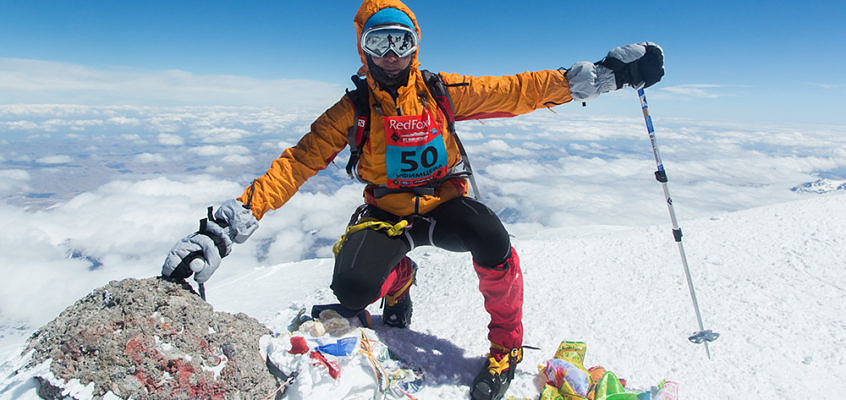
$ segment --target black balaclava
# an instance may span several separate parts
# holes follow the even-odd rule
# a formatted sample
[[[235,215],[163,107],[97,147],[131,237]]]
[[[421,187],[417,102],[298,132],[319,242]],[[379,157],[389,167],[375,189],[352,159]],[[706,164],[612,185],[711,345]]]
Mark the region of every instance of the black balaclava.
[[[380,67],[374,63],[371,56],[367,55],[368,70],[380,87],[393,95],[396,95],[398,88],[404,86],[408,83],[408,79],[410,71],[411,64],[396,75],[389,75]]]

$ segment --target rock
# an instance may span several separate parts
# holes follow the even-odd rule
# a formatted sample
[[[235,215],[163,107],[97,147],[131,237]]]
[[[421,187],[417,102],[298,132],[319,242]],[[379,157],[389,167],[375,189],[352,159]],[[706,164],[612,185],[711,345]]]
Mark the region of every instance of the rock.
[[[218,399],[247,398],[263,398],[277,389],[278,383],[269,372],[259,354],[259,340],[262,335],[271,334],[270,330],[248,315],[215,312],[212,307],[182,285],[157,278],[113,281],[76,302],[31,336],[24,354],[34,351],[27,368],[33,367],[48,359],[52,360],[49,372],[65,381],[78,378],[82,386],[94,382],[93,398],[100,399],[109,391],[121,398]],[[61,385],[37,376],[39,385],[48,397]]]

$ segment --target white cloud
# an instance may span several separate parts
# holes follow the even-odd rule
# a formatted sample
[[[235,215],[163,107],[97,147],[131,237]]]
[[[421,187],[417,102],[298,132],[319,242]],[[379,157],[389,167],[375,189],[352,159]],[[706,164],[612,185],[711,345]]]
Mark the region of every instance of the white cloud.
[[[201,146],[190,148],[189,151],[198,155],[203,156],[239,155],[249,154],[250,151],[246,147],[239,145],[215,146],[217,145],[207,145],[205,146]]]
[[[130,141],[137,143],[142,143],[146,142],[141,138],[141,136],[137,134],[123,134],[119,136],[121,137],[120,138],[125,140]]]
[[[846,87],[846,85],[842,84],[832,83],[808,83],[810,86],[829,90],[834,89],[841,89],[845,87]]]
[[[251,157],[235,154],[237,155],[227,155],[221,158],[220,160],[222,163],[238,165],[245,165],[250,164],[254,161]]]
[[[716,98],[724,96],[726,94],[716,93],[717,90],[724,88],[724,86],[713,84],[683,84],[685,85],[669,86],[659,87],[658,90],[689,98]]]
[[[71,162],[74,160],[70,156],[66,155],[55,155],[53,156],[49,156],[38,158],[35,162],[42,164],[47,164],[51,165],[58,164],[66,164]]]
[[[205,129],[194,131],[194,136],[201,138],[202,141],[208,143],[217,143],[234,142],[249,136],[252,134],[244,129],[218,127]]]
[[[33,130],[38,128],[38,124],[31,121],[21,120],[19,121],[14,121],[4,122],[0,123],[0,126],[3,126],[4,130]]]
[[[140,121],[136,118],[127,117],[123,116],[113,117],[109,119],[105,122],[112,125],[131,126],[136,126],[140,124]]]
[[[167,145],[178,146],[184,144],[184,139],[178,135],[168,134],[163,133],[158,135],[158,141],[160,144]]]
[[[7,170],[0,170],[0,194],[13,193],[28,190],[29,188],[27,181],[30,181],[31,177],[27,171],[18,169],[9,169]],[[2,157],[0,157],[0,162],[2,161]]]
[[[166,162],[166,158],[159,154],[146,153],[142,153],[135,157],[135,161],[142,163],[162,163]]]
[[[285,79],[264,80],[230,75],[199,75],[177,70],[142,70],[123,67],[95,68],[69,63],[26,59],[0,58],[0,97],[6,103],[41,103],[175,105],[181,104],[202,105],[250,105],[292,107],[325,107],[337,101],[344,89],[336,85],[313,81]]]
[[[21,169],[0,169],[0,177],[5,179],[9,179],[21,181],[28,181],[30,178],[29,173]]]
[[[511,162],[499,163],[488,166],[484,172],[490,175],[491,179],[506,181],[532,179],[544,174],[545,167],[533,162],[515,161]]]
[[[180,117],[166,114],[162,115],[157,113],[156,115],[152,116],[150,121],[152,125],[156,131],[165,133],[170,132],[172,133],[180,130],[182,122]]]
[[[481,144],[466,145],[474,150],[472,152],[482,153],[488,156],[502,157],[519,156],[527,156],[532,153],[530,150],[519,147],[520,146],[510,144],[504,140],[500,139],[494,139]]]

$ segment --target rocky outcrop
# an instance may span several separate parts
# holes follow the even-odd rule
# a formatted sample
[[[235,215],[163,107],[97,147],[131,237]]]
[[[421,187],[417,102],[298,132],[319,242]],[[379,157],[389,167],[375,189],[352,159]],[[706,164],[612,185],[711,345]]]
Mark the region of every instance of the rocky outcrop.
[[[40,393],[56,393],[63,383],[76,379],[83,385],[94,383],[93,398],[98,399],[109,393],[124,399],[164,398],[169,399],[238,399],[265,398],[277,389],[278,383],[267,369],[259,353],[259,339],[271,331],[248,315],[218,312],[190,290],[190,286],[156,278],[113,281],[104,287],[97,289],[65,310],[55,319],[31,335],[26,352],[32,352],[29,368],[49,360],[52,377],[35,377],[44,384]],[[59,394],[52,398],[64,398]]]

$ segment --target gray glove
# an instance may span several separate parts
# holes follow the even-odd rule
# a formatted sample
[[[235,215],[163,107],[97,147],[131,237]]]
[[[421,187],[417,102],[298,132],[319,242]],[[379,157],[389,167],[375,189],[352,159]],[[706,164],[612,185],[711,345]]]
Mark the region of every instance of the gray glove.
[[[604,59],[596,63],[586,62],[579,62],[573,65],[566,73],[573,99],[577,101],[586,101],[594,99],[600,94],[628,86],[638,89],[648,87],[658,82],[664,74],[663,51],[657,44],[650,42],[642,42],[618,47],[610,51]]]
[[[222,258],[230,254],[233,243],[243,243],[258,227],[258,222],[250,210],[237,200],[233,199],[222,203],[214,213],[211,206],[208,210],[208,217],[200,220],[200,230],[178,241],[169,252],[162,268],[162,276],[179,280],[189,278],[193,272],[195,280],[199,283],[203,283],[209,279],[219,266]]]

